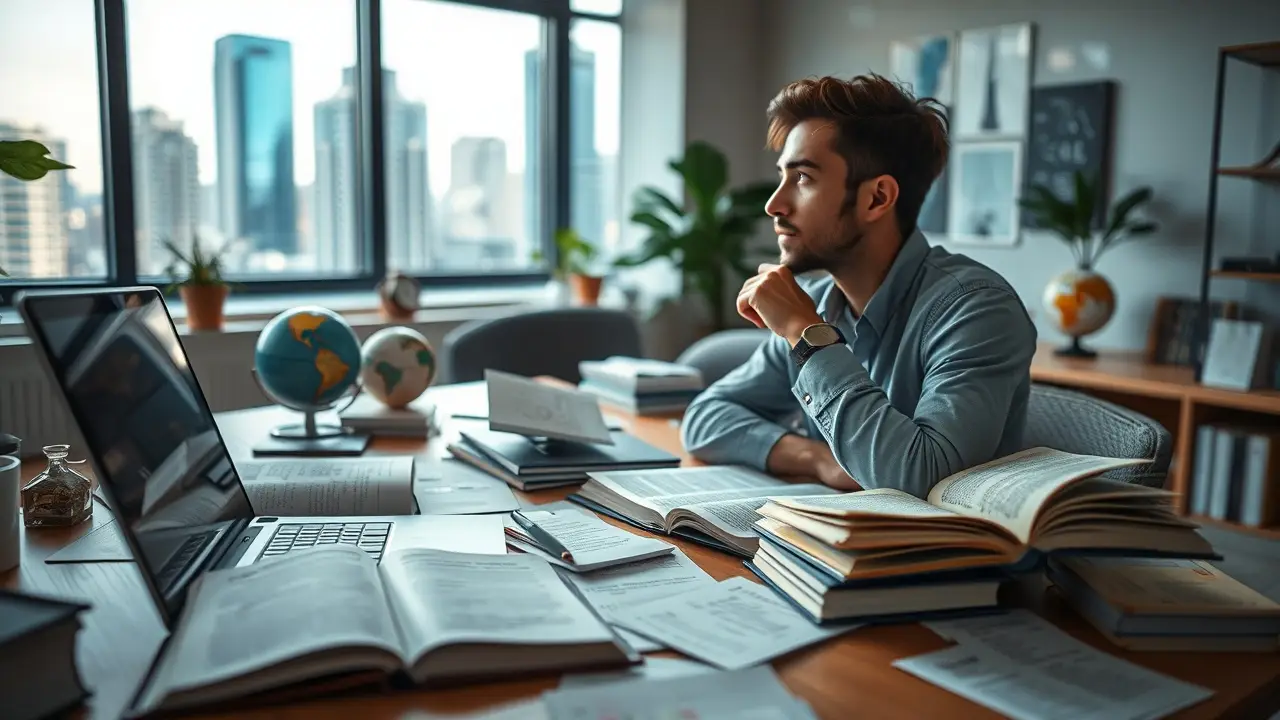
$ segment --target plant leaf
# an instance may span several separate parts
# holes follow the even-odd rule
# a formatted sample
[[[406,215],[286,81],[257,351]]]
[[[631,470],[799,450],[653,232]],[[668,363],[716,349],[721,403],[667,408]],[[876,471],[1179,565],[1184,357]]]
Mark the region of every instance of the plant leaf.
[[[20,180],[31,181],[42,179],[50,170],[69,169],[73,167],[52,158],[45,157],[50,151],[46,146],[34,140],[23,140],[19,141],[0,141],[0,170]]]
[[[30,140],[20,140],[18,141],[0,141],[0,158],[30,159],[43,157],[51,153],[50,149],[38,141]]]
[[[670,234],[674,234],[674,228],[663,219],[649,211],[641,211],[633,214],[631,217],[632,222],[646,226],[658,232],[664,232]]]
[[[1130,192],[1117,202],[1112,208],[1106,233],[1109,237],[1119,231],[1128,221],[1129,214],[1139,206],[1149,201],[1152,196],[1152,189],[1148,187],[1141,187]]]
[[[1094,210],[1096,202],[1095,190],[1091,180],[1085,175],[1083,171],[1077,170],[1074,174],[1075,195],[1073,208],[1074,216],[1074,225],[1080,238],[1089,238],[1092,230]]]
[[[7,271],[2,267],[0,267],[0,277],[9,277],[9,275]]]
[[[709,217],[713,215],[716,198],[727,183],[727,159],[722,152],[708,143],[701,141],[695,141],[687,146],[685,156],[680,160],[672,163],[672,168],[681,175],[685,182],[685,189],[694,200],[697,213],[700,217]]]
[[[678,217],[682,217],[686,214],[683,209],[668,196],[656,188],[645,186],[638,189],[634,196],[634,201],[638,208],[651,211],[655,208],[661,208]]]

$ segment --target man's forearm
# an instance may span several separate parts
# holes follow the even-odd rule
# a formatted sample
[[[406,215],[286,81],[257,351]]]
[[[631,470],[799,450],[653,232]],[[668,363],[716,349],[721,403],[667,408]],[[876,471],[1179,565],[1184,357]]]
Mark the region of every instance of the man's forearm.
[[[681,427],[682,442],[687,452],[703,461],[718,464],[740,464],[765,472],[770,449],[787,433],[785,428],[762,417],[751,410],[724,398],[704,396],[695,401],[686,411]]]
[[[831,455],[829,447],[823,442],[792,434],[788,434],[781,437],[771,450],[767,459],[767,470],[769,474],[783,476],[816,477],[816,466],[823,454]]]

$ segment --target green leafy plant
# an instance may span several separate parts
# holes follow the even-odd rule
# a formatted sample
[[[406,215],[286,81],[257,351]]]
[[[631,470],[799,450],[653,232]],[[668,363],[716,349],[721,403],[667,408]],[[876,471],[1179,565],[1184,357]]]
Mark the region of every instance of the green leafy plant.
[[[577,230],[565,227],[556,231],[554,238],[557,251],[555,275],[562,278],[572,274],[591,276],[598,274],[595,264],[599,256],[599,252],[597,248],[585,240]],[[534,250],[533,257],[534,262],[541,262],[544,258],[542,251]]]
[[[1074,173],[1074,197],[1067,199],[1060,198],[1044,185],[1038,184],[1031,186],[1029,196],[1019,200],[1019,205],[1030,213],[1042,227],[1053,232],[1069,246],[1080,270],[1091,271],[1104,253],[1126,240],[1151,234],[1159,227],[1154,222],[1129,219],[1132,213],[1152,198],[1151,187],[1141,187],[1128,193],[1111,207],[1107,223],[1101,228],[1096,228],[1094,220],[1097,209],[1098,185],[1081,171]]]
[[[171,241],[163,241],[163,247],[173,256],[165,271],[174,282],[167,288],[167,292],[186,286],[231,286],[223,279],[221,256],[226,247],[213,254],[201,249],[201,244],[198,238],[193,240],[189,255]]]
[[[71,169],[75,167],[46,156],[51,152],[45,145],[33,140],[19,140],[17,141],[0,141],[0,171],[22,181],[34,181],[43,178],[49,171]],[[9,277],[8,273],[0,266],[0,277]]]
[[[683,290],[692,290],[705,298],[711,311],[714,330],[726,327],[726,286],[732,272],[738,284],[756,272],[747,263],[746,243],[759,222],[767,217],[762,209],[775,188],[774,183],[758,182],[735,188],[728,188],[728,162],[723,153],[709,143],[698,141],[687,146],[684,157],[667,163],[683,180],[687,203],[678,203],[656,188],[642,186],[634,196],[635,207],[630,221],[646,227],[650,233],[637,252],[614,261],[620,267],[640,266],[658,258],[669,258],[681,272]]]

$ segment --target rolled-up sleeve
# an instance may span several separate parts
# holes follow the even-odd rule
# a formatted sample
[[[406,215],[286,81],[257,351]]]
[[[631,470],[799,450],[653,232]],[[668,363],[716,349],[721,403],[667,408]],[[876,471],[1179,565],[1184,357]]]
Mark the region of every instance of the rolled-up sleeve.
[[[705,462],[717,464],[740,464],[765,472],[771,449],[788,430],[781,424],[788,414],[796,412],[796,403],[791,394],[790,360],[786,340],[772,335],[762,343],[746,362],[708,387],[686,409],[681,426],[681,438],[687,452]]]
[[[801,369],[791,390],[828,442],[837,461],[864,489],[893,487],[923,498],[941,478],[995,457],[1018,387],[1027,381],[1035,345],[1035,334],[1020,300],[1006,289],[987,286],[971,290],[961,290],[940,300],[926,318],[921,350],[924,375],[919,403],[911,416],[898,411],[846,345],[831,346],[815,353]]]

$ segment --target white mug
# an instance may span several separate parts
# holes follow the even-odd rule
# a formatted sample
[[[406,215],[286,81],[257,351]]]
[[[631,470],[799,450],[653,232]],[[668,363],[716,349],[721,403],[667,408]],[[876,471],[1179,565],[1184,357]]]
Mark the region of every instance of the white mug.
[[[17,458],[9,456],[0,456],[0,573],[19,566],[21,547],[20,530],[21,520],[19,515],[21,475],[21,461]]]

